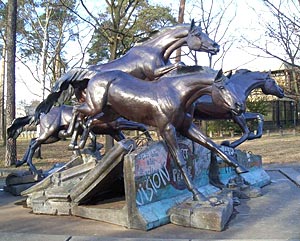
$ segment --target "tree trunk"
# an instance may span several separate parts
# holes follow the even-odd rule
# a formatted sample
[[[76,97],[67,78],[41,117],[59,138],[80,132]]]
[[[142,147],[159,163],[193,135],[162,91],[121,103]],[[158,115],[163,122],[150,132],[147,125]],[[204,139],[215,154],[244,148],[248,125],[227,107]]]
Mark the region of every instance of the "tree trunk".
[[[6,52],[6,41],[5,39],[2,51],[1,67],[0,82],[0,125],[1,137],[3,141],[3,146],[7,145],[6,144],[6,134],[5,130],[6,130],[5,122],[4,101],[4,96],[5,90],[4,92],[5,74],[5,70]]]
[[[7,87],[6,110],[6,122],[9,126],[15,117],[15,67],[16,45],[16,31],[17,9],[17,0],[11,0],[6,4],[8,5],[7,24],[6,40],[7,48]],[[16,163],[16,140],[11,139],[6,142],[6,166],[10,166]]]
[[[46,81],[46,77],[48,65],[47,58],[47,54],[49,46],[49,25],[51,13],[52,13],[50,9],[49,8],[49,4],[50,3],[46,4],[45,15],[45,24],[46,25],[42,26],[43,32],[43,39],[42,52],[41,59],[40,64],[41,62],[42,80],[42,96],[43,100],[45,99]]]
[[[292,67],[292,77],[295,93],[297,95],[299,95],[298,82],[297,83],[298,79],[297,81],[296,68],[294,67]],[[291,62],[294,64],[294,61]]]
[[[178,18],[178,23],[182,23],[181,24],[184,22],[184,18],[185,4],[186,1],[184,0],[180,0],[180,4]],[[176,51],[176,62],[180,62],[181,60],[181,48],[178,48]]]

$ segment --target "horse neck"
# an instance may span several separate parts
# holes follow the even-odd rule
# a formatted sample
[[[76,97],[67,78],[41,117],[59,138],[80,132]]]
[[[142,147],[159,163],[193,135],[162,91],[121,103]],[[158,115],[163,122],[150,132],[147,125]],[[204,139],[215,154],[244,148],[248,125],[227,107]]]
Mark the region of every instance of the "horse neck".
[[[176,26],[171,28],[162,33],[158,33],[157,37],[154,38],[149,40],[144,44],[142,45],[148,45],[152,47],[158,48],[163,55],[165,60],[169,59],[170,56],[174,50],[186,43],[186,41],[189,31],[190,26],[188,25],[178,25]]]
[[[180,75],[175,77],[170,81],[173,85],[178,91],[181,97],[182,102],[185,103],[185,106],[189,106],[200,97],[203,95],[207,95],[211,94],[212,88],[211,89],[213,82],[214,84],[214,80],[211,75],[208,75],[204,74],[200,77],[198,72],[197,74],[190,74]]]
[[[238,86],[238,91],[240,95],[244,95],[243,98],[245,99],[248,97],[252,90],[263,87],[263,86],[265,83],[265,79],[246,78],[245,78],[241,77],[236,80],[231,82]],[[237,83],[234,83],[235,82]]]

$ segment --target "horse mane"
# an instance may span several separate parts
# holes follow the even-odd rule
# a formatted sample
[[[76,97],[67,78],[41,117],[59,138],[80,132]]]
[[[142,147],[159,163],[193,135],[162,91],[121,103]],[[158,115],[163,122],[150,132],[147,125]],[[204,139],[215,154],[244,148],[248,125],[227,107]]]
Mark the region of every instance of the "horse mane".
[[[235,73],[238,74],[242,74],[251,72],[253,72],[247,69],[239,69],[238,71],[237,69]]]
[[[168,26],[155,30],[153,30],[149,35],[149,36],[143,38],[136,43],[137,44],[141,44],[149,40],[151,40],[155,38],[159,35],[161,35],[168,31],[175,29],[179,26],[189,26],[185,24],[181,24],[179,25]]]
[[[176,74],[180,74],[191,73],[198,72],[206,70],[201,66],[193,65],[195,66],[179,66],[177,69]]]

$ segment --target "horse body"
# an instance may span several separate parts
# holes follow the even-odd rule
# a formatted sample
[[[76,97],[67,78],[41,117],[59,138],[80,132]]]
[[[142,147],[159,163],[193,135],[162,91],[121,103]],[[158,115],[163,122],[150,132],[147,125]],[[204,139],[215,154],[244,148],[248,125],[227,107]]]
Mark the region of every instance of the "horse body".
[[[244,112],[242,115],[232,115],[232,113],[222,106],[218,106],[213,103],[211,96],[205,95],[198,99],[196,103],[194,116],[196,119],[207,120],[232,119],[240,126],[243,131],[242,137],[229,145],[234,148],[239,145],[246,140],[254,139],[261,137],[262,133],[263,117],[261,114],[257,113]],[[276,83],[274,79],[272,79],[268,73],[258,72],[257,71],[253,72],[248,70],[238,70],[229,80],[229,84],[234,86],[241,102],[246,106],[246,101],[251,91],[258,88],[262,89],[263,93],[267,95],[273,95],[281,99],[284,95],[283,89],[279,87]],[[250,132],[247,125],[246,120],[258,119],[259,124],[258,131],[256,135]]]
[[[185,24],[163,28],[158,34],[146,41],[132,48],[123,56],[117,59],[104,64],[101,64],[89,67],[90,70],[101,72],[106,71],[119,70],[128,73],[137,78],[142,79],[153,80],[172,69],[176,65],[170,65],[169,60],[170,55],[179,47],[187,43],[188,40],[188,47],[192,50],[202,51],[215,54],[219,51],[219,45],[213,41],[197,27]]]
[[[182,173],[187,186],[188,190],[192,192],[195,200],[201,200],[206,198],[194,187],[187,173],[184,159],[179,149],[176,137],[176,132],[206,147],[216,153],[228,163],[235,168],[238,173],[246,172],[246,169],[240,165],[231,157],[227,155],[213,142],[204,135],[193,123],[193,102],[202,95],[210,94],[215,102],[238,114],[243,110],[243,106],[236,97],[234,93],[234,89],[229,89],[224,80],[225,76],[220,72],[214,74],[201,71],[196,67],[197,71],[180,75],[163,77],[154,82],[146,82],[133,77],[127,73],[115,71],[100,73],[94,76],[89,82],[86,93],[86,102],[75,109],[74,116],[76,116],[80,113],[90,117],[87,122],[87,128],[91,125],[94,119],[111,118],[112,120],[120,116],[149,125],[151,125],[158,128],[173,158],[176,162]],[[89,133],[89,127],[83,132]],[[87,135],[83,133],[83,138]],[[100,112],[101,115],[97,117]]]
[[[42,144],[50,144],[58,141],[64,138],[60,132],[67,129],[72,119],[73,111],[73,106],[62,105],[58,107],[54,107],[46,114],[42,114],[39,119],[40,129],[39,137],[31,139],[29,146],[24,155],[22,159],[16,163],[16,166],[20,166],[27,163],[30,168],[33,174],[37,174],[38,172],[33,164],[32,159],[35,152]],[[96,142],[96,138],[94,134],[99,134],[111,135],[117,142],[125,138],[121,130],[138,130],[144,132],[144,133],[148,139],[152,139],[150,135],[147,131],[147,128],[142,124],[126,120],[123,118],[119,118],[111,122],[95,121],[92,126],[90,136],[95,148]],[[16,139],[20,133],[20,129],[27,124],[31,123],[32,118],[29,116],[26,118],[23,117],[15,119],[11,126],[8,129],[8,138],[12,138]],[[76,132],[76,135],[82,133],[82,129],[78,129]]]
[[[200,96],[207,93],[211,93],[211,88],[217,73],[215,70],[214,74],[201,72],[201,79],[199,82],[199,71],[193,73],[181,74],[174,76],[161,77],[159,80],[150,82],[143,81],[128,74],[120,71],[112,71],[96,74],[89,82],[86,92],[86,102],[78,108],[79,112],[87,116],[93,116],[104,111],[104,107],[108,107],[117,113],[122,113],[121,115],[128,119],[132,120],[152,126],[158,127],[157,122],[162,122],[166,118],[165,122],[177,118],[188,110],[193,102]],[[160,120],[154,117],[160,115]]]
[[[201,51],[213,54],[216,54],[219,50],[219,45],[214,41],[209,38],[206,34],[201,31],[201,27],[195,26],[194,20],[191,24],[185,24],[164,28],[148,40],[133,47],[123,56],[117,59],[104,64],[99,64],[91,66],[86,69],[74,69],[68,72],[57,81],[48,97],[36,108],[37,116],[42,112],[47,113],[55,103],[59,100],[62,95],[65,99],[69,98],[72,92],[68,91],[71,85],[75,89],[82,91],[86,88],[88,82],[96,73],[101,72],[117,70],[120,70],[140,79],[152,81],[170,71],[177,68],[178,64],[170,64],[169,57],[176,49],[186,44],[190,50]]]

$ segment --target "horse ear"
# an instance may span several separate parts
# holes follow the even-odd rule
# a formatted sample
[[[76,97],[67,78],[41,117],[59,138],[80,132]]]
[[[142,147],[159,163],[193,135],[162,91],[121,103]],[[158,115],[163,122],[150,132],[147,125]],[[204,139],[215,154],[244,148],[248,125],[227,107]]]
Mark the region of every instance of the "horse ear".
[[[231,69],[228,74],[226,76],[228,79],[231,78],[233,73]]]
[[[191,22],[190,31],[192,31],[195,27],[195,22],[193,18]]]
[[[271,77],[271,72],[272,74],[271,70],[272,69],[270,69],[267,74],[269,74],[267,75]]]
[[[201,21],[199,21],[199,25],[198,26],[201,30],[202,31]]]
[[[214,82],[220,82],[221,81],[223,76],[225,75],[223,75],[223,71],[221,68],[218,72],[216,77],[215,78]]]

